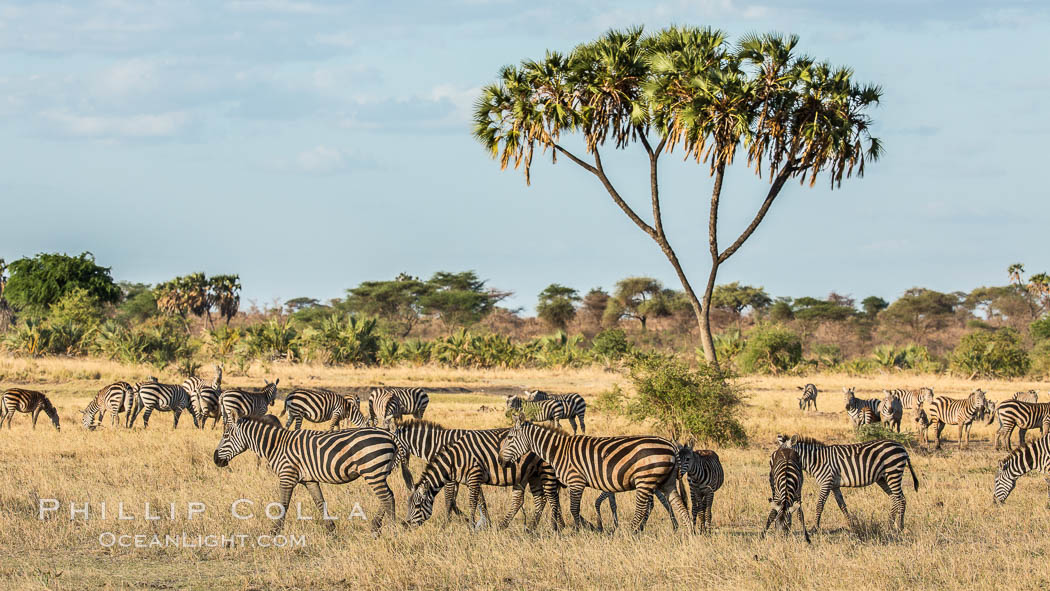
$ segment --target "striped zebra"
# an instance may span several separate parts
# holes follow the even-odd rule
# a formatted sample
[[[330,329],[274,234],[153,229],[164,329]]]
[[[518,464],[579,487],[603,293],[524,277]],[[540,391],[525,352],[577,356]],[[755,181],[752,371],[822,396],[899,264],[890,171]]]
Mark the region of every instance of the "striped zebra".
[[[280,503],[283,509],[272,530],[273,535],[282,529],[285,515],[295,486],[301,484],[309,491],[321,515],[328,515],[320,484],[344,484],[363,477],[380,501],[382,508],[374,517],[371,524],[373,532],[379,529],[386,514],[394,515],[394,496],[387,483],[387,477],[399,460],[400,454],[392,435],[383,429],[366,428],[324,432],[306,430],[290,431],[259,417],[243,416],[224,425],[223,434],[213,456],[214,464],[224,468],[238,454],[250,449],[269,465],[279,479]],[[332,520],[324,519],[324,526],[329,530],[334,530],[335,526]]]
[[[136,383],[134,391],[134,404],[128,424],[129,428],[133,426],[140,412],[142,413],[143,427],[148,428],[149,418],[154,411],[173,412],[173,429],[177,427],[181,413],[189,408],[190,404],[189,397],[186,391],[181,385],[160,383],[151,377],[146,382]],[[195,428],[198,424],[196,417],[190,412]]]
[[[1024,447],[1026,430],[1040,428],[1041,434],[1045,436],[1050,430],[1050,403],[1032,403],[1015,400],[1005,400],[999,404],[996,413],[999,424],[999,428],[996,433],[995,450],[1000,449],[1000,442],[1005,443],[1006,449],[1012,449],[1011,443],[1012,433],[1015,427],[1019,429],[1019,447]]]
[[[929,415],[930,422],[935,428],[936,441],[935,449],[940,449],[942,432],[945,426],[950,424],[959,426],[959,447],[968,447],[970,429],[973,422],[983,410],[985,406],[985,393],[978,388],[965,399],[956,399],[940,396],[933,399]]]
[[[221,365],[216,365],[215,370],[216,374],[214,380],[211,384],[204,382],[201,378],[194,376],[187,378],[182,386],[188,393],[190,401],[190,410],[197,421],[199,428],[204,429],[207,418],[213,418],[213,429],[220,419],[219,399],[221,391],[222,373],[223,369]]]
[[[571,425],[575,436],[577,429],[576,419],[578,418],[581,433],[586,434],[585,420],[586,406],[586,402],[580,394],[576,393],[564,394],[560,395],[556,394],[552,394],[539,390],[524,390],[525,399],[531,401],[552,400],[561,400],[565,405],[566,417]]]
[[[59,416],[55,407],[43,393],[36,391],[18,388],[12,388],[5,391],[0,398],[0,428],[6,418],[8,428],[10,429],[13,418],[15,412],[31,414],[33,430],[35,429],[39,415],[42,411],[49,417],[56,430],[60,430],[60,423]]]
[[[508,463],[501,461],[500,444],[509,429],[496,429],[467,433],[439,449],[431,458],[412,491],[409,524],[419,526],[432,515],[434,499],[438,491],[443,488],[448,492],[450,484],[465,483],[469,492],[468,522],[474,524],[474,516],[480,507],[480,520],[474,527],[480,527],[489,522],[488,511],[481,485],[513,487],[511,508],[498,524],[499,529],[505,528],[522,507],[526,486],[532,494],[534,502],[534,514],[531,520],[526,519],[526,530],[534,530],[549,499],[551,503],[551,527],[556,530],[563,526],[559,507],[558,484],[553,468],[534,454],[525,454]]]
[[[913,420],[915,424],[918,439],[923,446],[928,447],[929,444],[928,429],[931,424],[927,414],[920,404],[913,409]]]
[[[881,416],[879,410],[880,401],[877,399],[863,399],[855,397],[855,389],[851,387],[849,388],[843,388],[845,405],[845,409],[855,428],[859,428],[862,425],[879,422]]]
[[[1018,401],[1032,403],[1038,403],[1038,393],[1035,389],[1031,389],[1027,391],[1016,392],[1011,399]]]
[[[841,487],[863,487],[876,484],[893,499],[890,521],[898,530],[902,529],[906,505],[902,484],[905,466],[910,471],[913,479],[914,489],[918,490],[919,484],[907,452],[903,445],[889,440],[876,440],[851,444],[828,445],[811,438],[779,435],[778,442],[781,446],[787,445],[797,453],[804,468],[816,482],[819,490],[816,508],[814,531],[819,530],[822,512],[829,493],[833,493],[838,506],[847,519],[851,520],[841,492]]]
[[[1017,479],[1031,471],[1035,470],[1043,473],[1047,486],[1049,500],[1050,498],[1050,438],[1042,437],[1033,442],[1015,449],[1004,459],[999,461],[997,473],[994,481],[993,496],[996,504],[1003,504],[1015,486]]]
[[[817,411],[817,405],[816,403],[818,392],[816,385],[809,383],[804,386],[798,386],[797,388],[802,391],[802,395],[799,399],[799,409],[805,412],[811,405],[814,411]]]
[[[81,413],[81,424],[90,431],[102,424],[102,420],[106,415],[107,410],[113,415],[113,427],[117,427],[119,413],[124,413],[124,426],[127,427],[130,420],[135,398],[135,388],[127,382],[114,382],[99,390]],[[95,421],[97,415],[98,422]]]
[[[933,389],[926,387],[921,387],[916,390],[906,389],[895,389],[883,390],[883,392],[892,394],[899,399],[904,410],[910,410],[922,405],[927,401],[932,401],[934,397]]]
[[[880,421],[889,428],[894,428],[899,434],[903,413],[903,406],[902,402],[897,395],[889,391],[884,390],[884,395],[879,405]]]
[[[500,456],[504,461],[513,462],[529,452],[534,453],[554,468],[557,480],[569,489],[571,513],[577,530],[580,526],[592,527],[580,516],[580,506],[584,489],[588,487],[615,493],[636,489],[635,510],[632,529],[637,532],[642,531],[651,509],[651,501],[655,490],[660,489],[670,500],[674,511],[682,521],[686,520],[686,511],[676,487],[677,477],[677,445],[665,439],[653,436],[631,436],[609,437],[571,436],[560,431],[535,425],[516,413],[513,425],[501,443]]]
[[[802,502],[803,469],[799,455],[792,447],[797,439],[793,437],[771,455],[769,478],[771,493],[769,500],[771,507],[764,529],[760,537],[763,538],[772,523],[777,522],[777,529],[786,534],[790,531],[792,513],[798,512],[800,525],[807,543],[811,543],[805,523]]]
[[[535,401],[530,401],[513,394],[508,394],[505,399],[507,412],[526,413],[529,418],[536,422],[549,422],[556,426],[560,426],[560,420],[568,417],[568,411],[564,401],[556,399],[550,399]]]
[[[382,423],[401,419],[405,415],[411,415],[417,419],[422,419],[429,402],[429,395],[425,390],[415,387],[411,388],[395,387],[376,387],[371,389],[369,401],[369,424],[374,426]]]
[[[264,379],[266,385],[262,390],[256,391],[236,388],[222,391],[219,398],[219,408],[225,425],[242,417],[249,416],[261,416],[267,414],[270,406],[274,404],[277,394],[278,378],[273,382]]]
[[[279,416],[288,415],[285,427],[290,428],[293,423],[296,430],[300,429],[304,419],[314,423],[320,423],[331,420],[330,431],[338,428],[344,418],[358,427],[364,427],[366,423],[360,409],[360,400],[357,395],[349,396],[340,395],[325,389],[295,389],[284,399],[284,408]]]

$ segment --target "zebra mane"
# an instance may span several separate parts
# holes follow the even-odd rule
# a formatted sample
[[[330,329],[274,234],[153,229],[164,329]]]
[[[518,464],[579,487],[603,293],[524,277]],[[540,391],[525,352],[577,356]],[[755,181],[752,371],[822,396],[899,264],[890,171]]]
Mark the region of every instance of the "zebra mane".
[[[557,428],[549,426],[542,425],[529,421],[525,421],[522,425],[527,424],[532,426],[542,431],[550,432],[550,433],[567,436],[572,436],[572,434],[565,430],[561,428]]]
[[[806,436],[796,435],[795,438],[795,444],[804,444],[820,446],[826,446],[827,444],[822,441],[816,439],[811,437]]]
[[[433,421],[421,419],[414,419],[403,420],[398,426],[398,428],[408,427],[412,426],[429,427],[445,431],[450,430],[449,428]]]

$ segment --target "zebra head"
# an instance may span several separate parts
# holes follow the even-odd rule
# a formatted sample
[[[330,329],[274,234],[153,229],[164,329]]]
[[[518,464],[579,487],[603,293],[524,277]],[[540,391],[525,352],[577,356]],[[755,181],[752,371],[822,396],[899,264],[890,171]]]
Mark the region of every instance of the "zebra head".
[[[843,387],[844,398],[844,402],[847,409],[850,408],[851,404],[855,397],[855,387],[849,387],[849,388]]]
[[[94,420],[94,414],[86,409],[82,411],[82,427],[88,430],[95,430],[97,426]]]
[[[60,422],[58,413],[56,407],[45,397],[41,402],[41,410],[48,416],[56,430],[60,431]]]
[[[529,424],[521,413],[514,415],[514,425],[508,431],[500,443],[499,458],[505,464],[510,464],[515,462],[524,455],[530,452],[530,446],[523,428]]]
[[[517,395],[511,394],[506,394],[506,410],[508,411],[521,409],[522,404],[522,400]]]
[[[935,396],[933,390],[928,387],[922,387],[919,389],[919,393],[917,397],[917,404],[921,405],[928,401],[932,404]]]
[[[343,403],[337,412],[341,412],[341,418],[349,419],[352,423],[358,427],[366,427],[366,421],[360,409],[360,398],[356,395],[343,396]]]
[[[793,448],[797,442],[797,435],[788,436],[781,434],[777,434],[777,444],[779,448]]]
[[[998,505],[1004,504],[1007,498],[1016,484],[1017,476],[1013,475],[1011,468],[1011,461],[1017,454],[1012,454],[1007,458],[999,461],[998,468],[994,481],[993,494],[994,503]]]
[[[247,438],[244,432],[244,427],[247,421],[252,419],[241,418],[234,422],[229,422],[225,423],[222,436],[218,445],[213,454],[213,460],[217,467],[226,467],[233,458],[242,453],[248,448]]]
[[[410,497],[409,502],[410,509],[407,523],[412,526],[420,526],[432,516],[435,495],[426,484],[420,483],[413,491]]]
[[[275,382],[270,382],[264,378],[265,386],[261,392],[267,395],[268,406],[273,405],[276,399],[277,395],[277,386],[279,382],[279,378],[274,381]]]
[[[696,462],[695,452],[693,450],[694,441],[690,440],[685,444],[680,446],[676,454],[679,467],[678,473],[680,477],[689,474],[693,469]]]

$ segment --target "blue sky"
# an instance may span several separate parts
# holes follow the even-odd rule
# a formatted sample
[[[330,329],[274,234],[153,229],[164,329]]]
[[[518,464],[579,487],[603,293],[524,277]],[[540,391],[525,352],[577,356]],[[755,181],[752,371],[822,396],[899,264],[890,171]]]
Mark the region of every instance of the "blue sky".
[[[885,99],[874,114],[888,153],[863,179],[845,182],[840,192],[789,184],[754,237],[721,269],[720,280],[762,285],[773,295],[875,294],[891,299],[915,284],[946,291],[1006,282],[1006,265],[1022,261],[1033,273],[1050,267],[1046,228],[1050,212],[1044,175],[1050,116],[1050,11],[1045,2],[898,1],[858,3],[809,0],[786,2],[518,2],[494,0],[371,3],[282,0],[237,0],[228,2],[0,2],[0,255],[10,260],[42,251],[91,252],[120,279],[153,283],[192,271],[241,274],[245,299],[264,303],[300,296],[331,298],[363,280],[473,268],[493,286],[516,292],[509,305],[531,309],[541,288],[554,281],[585,290],[631,275],[652,275],[677,288],[672,270],[655,245],[625,218],[591,176],[566,161],[534,163],[531,188],[519,173],[501,171],[469,134],[469,111],[479,87],[494,80],[499,67],[594,38],[608,28],[640,24],[654,29],[673,23],[719,27],[735,38],[747,32],[782,31],[800,34],[803,53],[855,68],[857,80],[882,84]],[[663,192],[670,238],[696,282],[707,273],[705,210],[710,184],[705,168],[675,160],[664,163]],[[746,224],[764,194],[762,182],[738,172],[726,182],[721,242],[728,243]],[[614,178],[631,201],[645,203],[645,161],[634,150],[612,157]]]

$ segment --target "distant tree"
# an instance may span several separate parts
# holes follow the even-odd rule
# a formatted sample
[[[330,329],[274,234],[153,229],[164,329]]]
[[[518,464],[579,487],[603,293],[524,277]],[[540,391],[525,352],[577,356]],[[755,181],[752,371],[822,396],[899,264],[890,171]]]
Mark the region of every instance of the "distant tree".
[[[952,295],[922,288],[911,288],[879,315],[879,319],[883,324],[904,333],[916,342],[922,342],[930,331],[943,328],[952,318],[958,299]]]
[[[77,287],[68,292],[52,305],[49,312],[48,319],[52,326],[69,325],[80,327],[86,330],[97,326],[103,320],[103,308],[98,299],[85,288]]]
[[[769,308],[769,318],[776,323],[783,323],[794,319],[794,314],[792,306],[792,299],[785,297],[778,297]]]
[[[401,338],[407,337],[420,319],[424,311],[423,298],[432,291],[433,287],[415,277],[402,273],[392,281],[367,281],[349,290],[344,304],[347,309],[354,313],[377,317],[388,323]]]
[[[97,265],[91,253],[85,252],[76,257],[54,253],[42,253],[30,258],[19,259],[9,264],[10,277],[7,281],[4,296],[16,309],[28,311],[36,315],[43,315],[49,307],[74,289],[81,288],[101,304],[118,302],[121,296],[120,288],[115,284],[108,268]]]
[[[293,315],[299,311],[316,307],[322,305],[319,299],[307,297],[298,297],[285,301],[284,306],[286,311],[289,315]]]
[[[1015,285],[1006,286],[979,287],[966,294],[962,301],[962,305],[972,312],[982,311],[987,319],[1010,323],[1020,327],[1033,319],[1032,311],[1025,293]]]
[[[7,283],[7,274],[6,276],[7,265],[4,259],[0,256],[0,332],[6,331],[8,327],[12,325],[14,320],[13,312],[4,295],[5,290]]]
[[[727,284],[719,285],[714,288],[711,299],[711,306],[731,312],[735,317],[739,318],[745,308],[760,312],[772,304],[772,300],[762,287],[743,286],[736,282]]]
[[[212,304],[218,309],[220,317],[224,319],[226,326],[239,311],[241,285],[239,275],[235,274],[213,276],[208,280],[209,310]],[[210,310],[208,314],[209,326],[211,323]]]
[[[1019,292],[1025,296],[1028,302],[1032,317],[1037,318],[1043,314],[1050,311],[1050,276],[1046,273],[1040,273],[1030,276],[1027,281],[1023,279],[1024,268],[1022,264],[1016,263],[1008,266],[1008,273],[1012,284],[1016,286]]]
[[[155,289],[158,308],[168,315],[186,317],[191,314],[199,317],[208,314],[210,319],[210,310],[212,306],[212,299],[210,295],[208,281],[204,273],[196,272],[185,276],[180,276],[158,285]]]
[[[437,272],[426,283],[427,291],[419,300],[425,313],[437,316],[447,328],[474,324],[491,312],[498,302],[510,296],[512,292],[501,291],[485,287],[485,281],[479,279],[473,270],[459,273]]]
[[[600,288],[593,288],[583,297],[581,308],[595,323],[601,326],[603,315],[607,307],[610,295]]]
[[[577,290],[556,283],[548,286],[538,295],[537,313],[540,318],[553,328],[564,330],[576,313],[576,303],[581,300]]]
[[[647,329],[647,320],[651,317],[656,317],[669,315],[670,311],[664,289],[658,280],[648,277],[629,277],[618,282],[613,294],[608,301],[603,320],[607,322],[614,322],[622,318],[632,318],[639,321],[643,330]]]
[[[121,300],[117,312],[118,319],[127,322],[141,322],[156,315],[159,311],[157,306],[155,294],[148,284],[141,283],[119,282],[119,286],[122,293]]]
[[[861,303],[861,305],[864,315],[870,319],[874,319],[878,314],[880,312],[888,307],[889,303],[877,296],[867,296]]]
[[[843,321],[855,315],[856,311],[852,306],[830,300],[822,300],[810,297],[804,297],[793,300],[793,314],[796,319],[806,321],[812,320],[817,322],[836,321]]]

